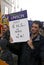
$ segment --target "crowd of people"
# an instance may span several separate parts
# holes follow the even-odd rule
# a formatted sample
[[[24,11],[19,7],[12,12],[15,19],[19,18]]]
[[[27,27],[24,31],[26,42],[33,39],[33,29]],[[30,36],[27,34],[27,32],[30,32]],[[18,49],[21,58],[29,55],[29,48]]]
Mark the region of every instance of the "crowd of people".
[[[40,26],[40,22],[38,21],[33,21],[31,29],[30,38],[31,39],[26,41],[28,42],[23,42],[11,43],[12,39],[10,35],[9,26],[6,24],[3,25],[2,34],[0,36],[0,59],[1,59],[10,65],[14,65],[14,61],[12,55],[13,52],[14,54],[18,55],[18,63],[16,64],[21,65],[44,65],[44,38],[39,32]]]

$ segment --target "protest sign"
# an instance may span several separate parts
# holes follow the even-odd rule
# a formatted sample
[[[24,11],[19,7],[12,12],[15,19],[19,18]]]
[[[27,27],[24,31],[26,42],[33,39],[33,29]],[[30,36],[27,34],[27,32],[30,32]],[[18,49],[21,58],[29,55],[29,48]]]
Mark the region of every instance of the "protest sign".
[[[13,40],[13,42],[27,42],[25,41],[29,40],[30,37],[29,32],[29,28],[27,16],[27,11],[25,9],[24,11],[13,13],[9,15],[9,22],[10,34]]]

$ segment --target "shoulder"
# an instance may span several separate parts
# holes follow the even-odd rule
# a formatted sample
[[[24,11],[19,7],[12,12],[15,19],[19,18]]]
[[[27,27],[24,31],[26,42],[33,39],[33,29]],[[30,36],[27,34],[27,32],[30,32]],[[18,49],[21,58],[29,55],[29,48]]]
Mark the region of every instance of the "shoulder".
[[[44,45],[44,36],[40,35],[40,41],[42,48]]]
[[[44,36],[40,35],[40,39],[44,40]]]

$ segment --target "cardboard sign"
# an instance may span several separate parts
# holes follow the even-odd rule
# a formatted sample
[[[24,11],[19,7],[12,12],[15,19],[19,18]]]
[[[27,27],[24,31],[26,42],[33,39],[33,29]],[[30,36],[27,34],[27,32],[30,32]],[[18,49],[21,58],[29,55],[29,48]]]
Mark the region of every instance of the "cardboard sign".
[[[24,11],[19,12],[11,14],[10,13],[9,24],[10,30],[10,34],[13,40],[13,44],[15,42],[27,42],[25,41],[29,40],[30,36],[29,33],[29,29],[27,16],[27,11],[26,10]]]

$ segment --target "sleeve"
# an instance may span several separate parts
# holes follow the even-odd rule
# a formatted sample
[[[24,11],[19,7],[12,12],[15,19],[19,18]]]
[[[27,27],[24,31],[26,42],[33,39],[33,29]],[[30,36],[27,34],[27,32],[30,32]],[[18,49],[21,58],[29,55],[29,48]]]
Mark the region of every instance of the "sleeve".
[[[32,50],[32,48],[28,46],[31,52],[32,56],[37,57],[39,57],[39,52],[40,54],[39,49],[39,41],[33,41],[34,50],[33,48]]]
[[[42,38],[40,42],[41,43],[40,48],[40,56],[42,64],[43,65],[44,65],[44,38]]]
[[[11,52],[10,53],[9,51],[5,53],[5,61],[10,65],[14,65],[14,62]]]

